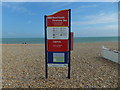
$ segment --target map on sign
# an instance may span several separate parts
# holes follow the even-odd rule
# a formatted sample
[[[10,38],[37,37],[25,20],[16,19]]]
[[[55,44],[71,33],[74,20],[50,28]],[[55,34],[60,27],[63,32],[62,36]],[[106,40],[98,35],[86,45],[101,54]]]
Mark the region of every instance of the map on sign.
[[[69,30],[68,27],[47,27],[47,38],[50,39],[68,39],[68,35],[70,34],[68,34]]]
[[[64,62],[64,53],[53,53],[53,62]]]

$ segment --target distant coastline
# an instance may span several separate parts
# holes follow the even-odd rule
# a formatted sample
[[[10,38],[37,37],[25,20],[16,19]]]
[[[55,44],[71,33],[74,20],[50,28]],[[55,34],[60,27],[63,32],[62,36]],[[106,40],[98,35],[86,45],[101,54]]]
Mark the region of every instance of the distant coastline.
[[[1,39],[0,44],[44,44],[44,40],[45,42],[44,38],[2,38],[2,41]],[[89,43],[102,42],[118,42],[118,37],[75,37],[74,39],[74,43]]]

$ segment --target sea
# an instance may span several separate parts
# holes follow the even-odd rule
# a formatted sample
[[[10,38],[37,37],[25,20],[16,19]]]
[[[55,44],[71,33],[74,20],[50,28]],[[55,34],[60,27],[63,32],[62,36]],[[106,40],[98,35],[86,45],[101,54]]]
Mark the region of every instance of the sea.
[[[45,39],[43,38],[4,38],[0,39],[0,44],[26,44],[24,43],[29,44],[44,44],[45,43]],[[102,42],[118,42],[118,37],[74,37],[74,41],[73,39],[74,43],[89,43]]]

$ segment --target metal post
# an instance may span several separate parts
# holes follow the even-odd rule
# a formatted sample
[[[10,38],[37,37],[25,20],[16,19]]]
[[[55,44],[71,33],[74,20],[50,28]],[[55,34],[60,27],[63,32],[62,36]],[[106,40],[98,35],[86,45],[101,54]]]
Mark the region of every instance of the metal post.
[[[70,63],[71,55],[70,57],[71,53],[71,9],[69,9],[69,56],[68,60],[69,58],[68,67],[68,77],[70,80]]]
[[[48,72],[47,59],[47,39],[46,26],[46,14],[44,17],[45,28],[44,26],[45,30],[45,77],[48,78]]]

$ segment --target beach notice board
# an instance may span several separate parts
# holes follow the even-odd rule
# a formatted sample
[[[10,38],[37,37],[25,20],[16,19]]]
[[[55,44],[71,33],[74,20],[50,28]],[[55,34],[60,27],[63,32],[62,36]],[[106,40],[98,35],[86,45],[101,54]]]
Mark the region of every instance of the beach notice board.
[[[55,13],[51,15],[45,15],[45,20],[44,18],[45,22],[45,54],[46,70],[46,79],[48,76],[48,71],[47,73],[48,69],[47,68],[51,66],[52,67],[68,67],[68,78],[70,78],[70,51],[72,50],[71,47],[71,10],[69,9],[64,9],[66,10],[62,10]]]

